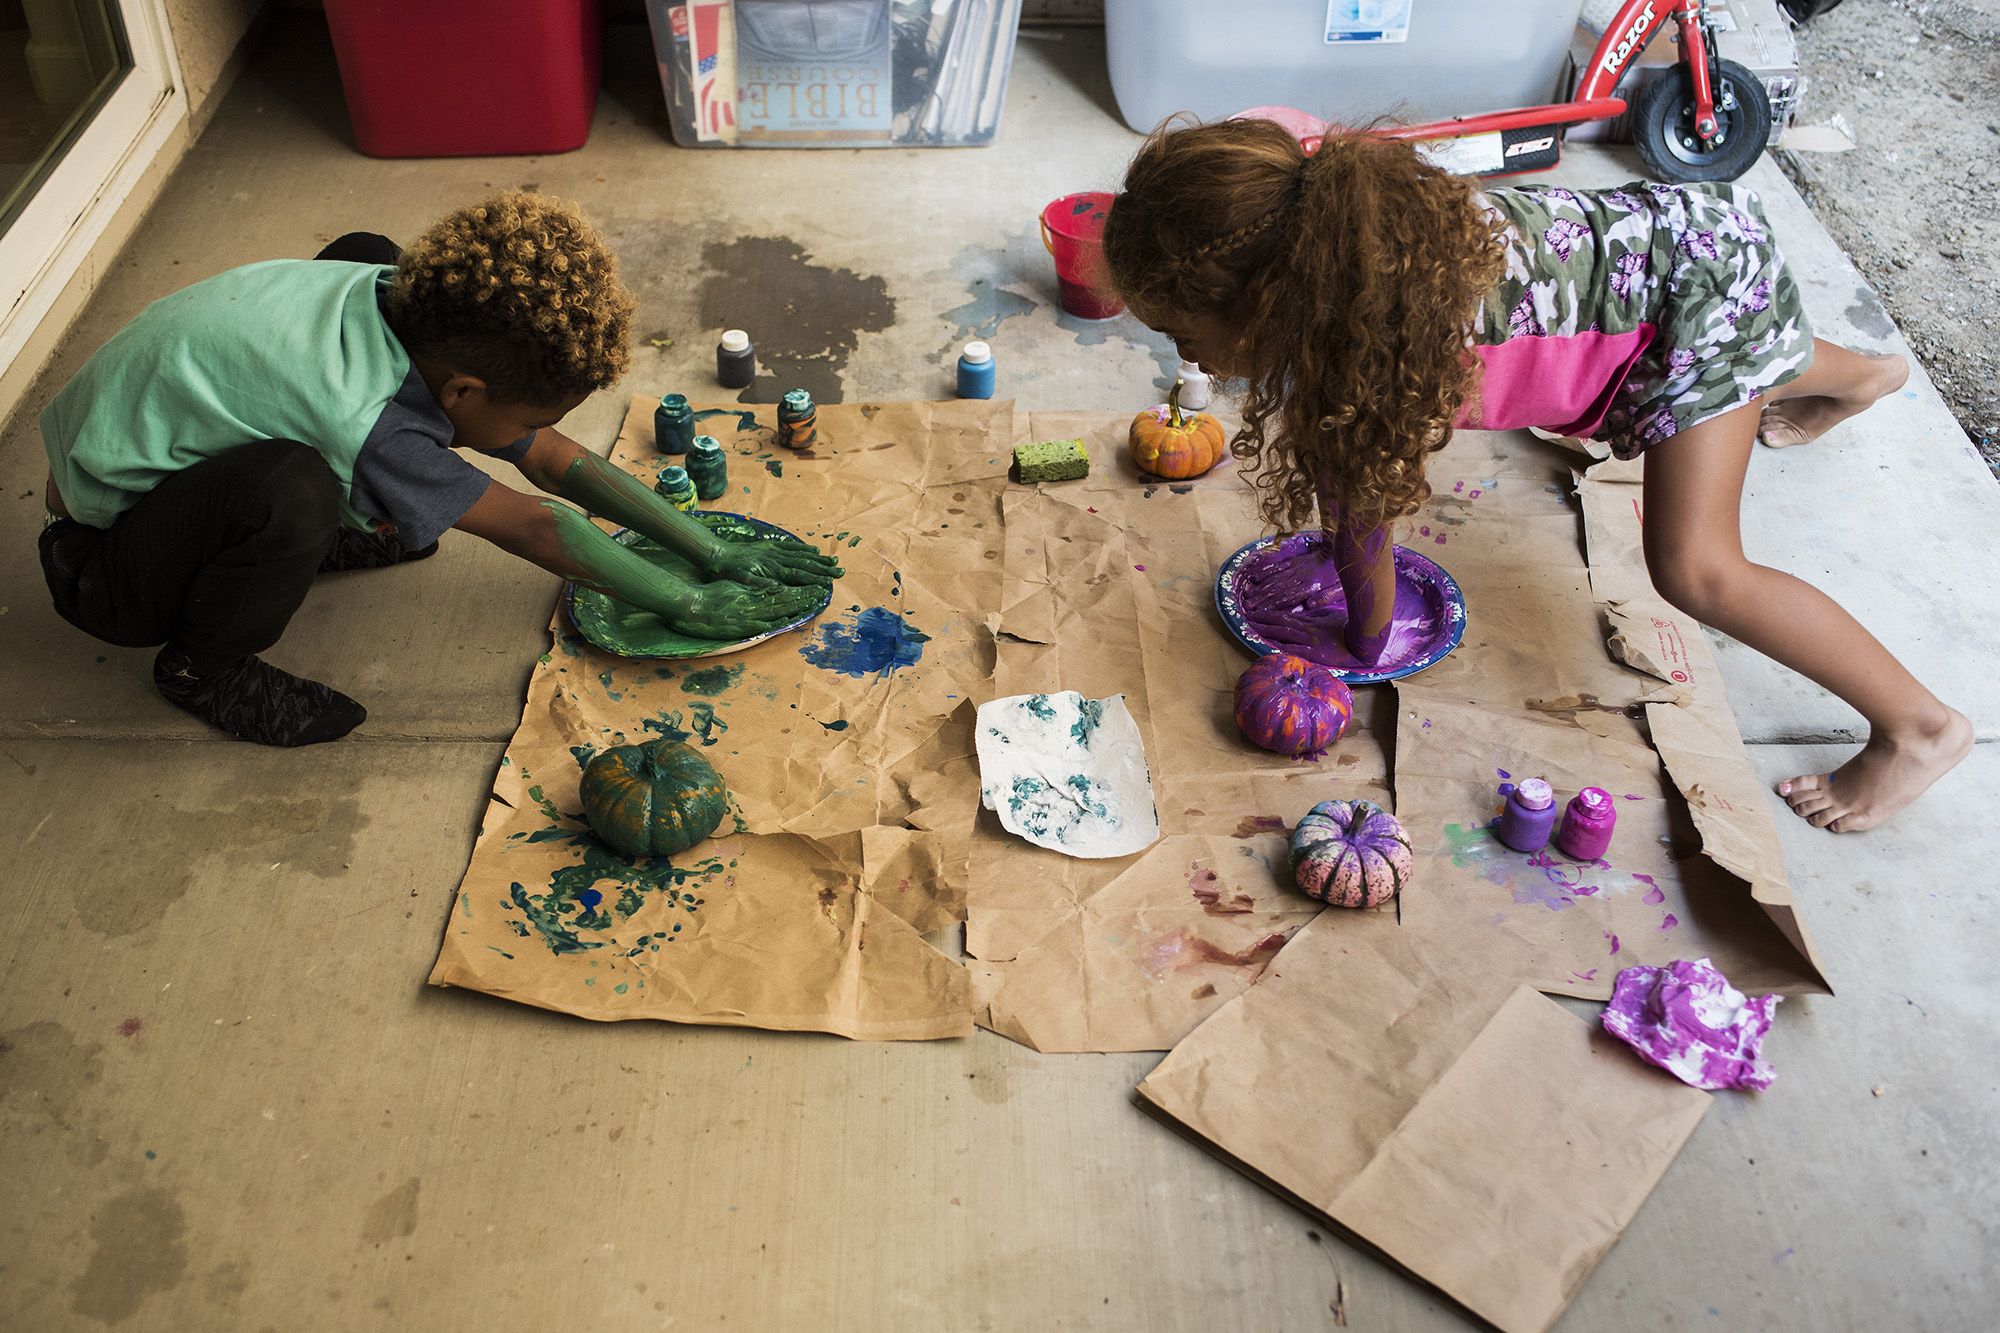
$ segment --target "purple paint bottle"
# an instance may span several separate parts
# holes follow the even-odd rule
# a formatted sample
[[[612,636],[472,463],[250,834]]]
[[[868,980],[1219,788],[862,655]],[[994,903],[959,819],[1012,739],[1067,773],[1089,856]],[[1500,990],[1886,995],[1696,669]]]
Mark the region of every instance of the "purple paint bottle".
[[[1501,841],[1514,850],[1525,852],[1537,851],[1546,846],[1554,826],[1557,813],[1553,790],[1545,780],[1530,778],[1523,781],[1509,794],[1497,824],[1496,832]]]
[[[1559,848],[1568,855],[1578,860],[1593,861],[1602,857],[1609,846],[1616,820],[1616,812],[1611,796],[1601,788],[1586,787],[1568,804],[1557,840]]]

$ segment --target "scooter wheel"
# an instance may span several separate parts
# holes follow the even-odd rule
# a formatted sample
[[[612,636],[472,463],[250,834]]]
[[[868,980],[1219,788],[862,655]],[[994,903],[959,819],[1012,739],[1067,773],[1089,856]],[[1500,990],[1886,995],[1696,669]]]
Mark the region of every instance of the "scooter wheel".
[[[1765,148],[1773,121],[1768,95],[1762,81],[1739,64],[1725,60],[1717,62],[1712,83],[1720,140],[1704,143],[1696,131],[1692,76],[1684,63],[1655,78],[1638,96],[1633,112],[1632,136],[1639,155],[1650,172],[1663,181],[1678,183],[1733,180],[1747,170]]]

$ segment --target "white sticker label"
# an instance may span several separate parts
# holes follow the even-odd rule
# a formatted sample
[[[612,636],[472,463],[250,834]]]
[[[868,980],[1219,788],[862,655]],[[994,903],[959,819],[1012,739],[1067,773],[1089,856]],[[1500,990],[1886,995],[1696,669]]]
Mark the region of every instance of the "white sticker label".
[[[1432,164],[1454,174],[1473,175],[1502,170],[1505,165],[1502,136],[1498,132],[1447,139],[1417,141],[1415,147],[1419,154]]]
[[[1403,42],[1407,40],[1410,12],[1414,0],[1329,0],[1324,35],[1325,42]]]

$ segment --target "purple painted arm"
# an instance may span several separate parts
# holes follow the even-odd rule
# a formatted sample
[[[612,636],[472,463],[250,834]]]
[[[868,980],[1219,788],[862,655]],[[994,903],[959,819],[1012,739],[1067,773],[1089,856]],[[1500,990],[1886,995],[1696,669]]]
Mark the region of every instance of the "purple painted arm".
[[[1373,525],[1357,530],[1343,519],[1338,501],[1323,493],[1320,500],[1323,530],[1345,598],[1348,616],[1342,635],[1343,645],[1358,662],[1373,665],[1380,661],[1388,643],[1396,601],[1393,549],[1387,525]]]

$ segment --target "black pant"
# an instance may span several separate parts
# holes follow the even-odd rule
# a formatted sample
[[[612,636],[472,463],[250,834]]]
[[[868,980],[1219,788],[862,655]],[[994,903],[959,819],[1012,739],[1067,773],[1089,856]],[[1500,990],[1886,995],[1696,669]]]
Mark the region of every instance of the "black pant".
[[[169,645],[188,655],[197,674],[220,669],[274,645],[302,601],[340,529],[340,484],[322,456],[307,444],[288,439],[244,442],[167,477],[104,530],[64,518],[49,525],[39,539],[43,570],[57,611],[70,623],[99,639],[122,646]],[[354,232],[328,245],[316,258],[393,264],[399,250],[384,237]]]

